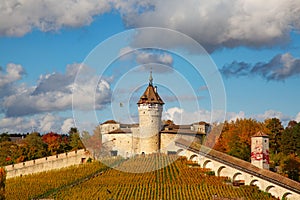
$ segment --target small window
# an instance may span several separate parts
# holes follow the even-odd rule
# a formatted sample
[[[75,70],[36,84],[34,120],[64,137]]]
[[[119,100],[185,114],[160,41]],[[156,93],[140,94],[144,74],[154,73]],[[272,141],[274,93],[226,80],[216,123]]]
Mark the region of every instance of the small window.
[[[176,155],[178,153],[175,151],[168,151],[167,154],[170,155]]]
[[[117,156],[118,155],[118,151],[116,150],[112,150],[111,152],[111,156]]]
[[[267,143],[267,140],[265,140],[265,143]]]

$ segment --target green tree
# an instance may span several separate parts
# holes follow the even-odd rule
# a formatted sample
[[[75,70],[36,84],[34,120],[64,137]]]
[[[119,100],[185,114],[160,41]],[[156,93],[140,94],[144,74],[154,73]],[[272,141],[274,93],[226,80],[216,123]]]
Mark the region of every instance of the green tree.
[[[300,123],[297,123],[297,124],[291,127],[287,127],[283,132],[281,140],[281,146],[280,150],[285,154],[287,155],[290,154],[294,154],[299,157],[300,153]]]
[[[229,143],[230,149],[228,153],[228,154],[246,161],[250,161],[250,153],[251,147],[247,143],[243,142],[241,142],[239,137],[236,133],[235,135],[233,135],[232,139]]]
[[[47,144],[43,142],[42,138],[39,133],[35,132],[32,133],[26,136],[26,138],[22,140],[21,144],[20,144],[23,148],[25,159],[26,160],[31,160],[43,157],[50,155],[49,154],[47,150]]]
[[[272,118],[270,119],[266,119],[264,122],[266,127],[268,131],[266,132],[269,136],[269,145],[270,153],[273,154],[277,154],[280,149],[280,147],[281,143],[280,143],[283,130],[284,130],[284,127],[282,125],[280,120],[276,118]]]
[[[9,134],[6,132],[4,134],[3,132],[0,136],[0,143],[3,142],[7,141],[11,141]]]
[[[291,179],[296,180],[294,181],[299,181],[300,171],[300,159],[295,154],[291,154],[291,155],[286,156],[282,158],[280,165],[280,170],[282,174],[287,176]]]
[[[84,146],[80,138],[80,135],[77,129],[78,128],[71,128],[69,132],[69,144],[72,149],[71,150],[83,149],[84,147]]]

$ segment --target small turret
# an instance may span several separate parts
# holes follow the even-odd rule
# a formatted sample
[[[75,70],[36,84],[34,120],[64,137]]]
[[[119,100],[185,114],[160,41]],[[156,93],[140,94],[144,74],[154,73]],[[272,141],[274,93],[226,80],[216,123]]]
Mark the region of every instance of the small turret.
[[[264,134],[264,133],[260,131],[254,135],[251,139],[251,164],[263,169],[268,169],[269,171],[269,139],[268,135]]]

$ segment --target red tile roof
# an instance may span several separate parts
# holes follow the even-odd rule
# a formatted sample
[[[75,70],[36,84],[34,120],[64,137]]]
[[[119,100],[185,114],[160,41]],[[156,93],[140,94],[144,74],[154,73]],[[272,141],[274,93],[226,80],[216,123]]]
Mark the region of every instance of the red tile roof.
[[[137,104],[145,104],[143,103],[152,104],[158,104],[163,105],[164,103],[162,99],[161,99],[153,85],[150,82],[144,93],[140,98]]]
[[[102,123],[103,124],[119,124],[114,120],[108,120]]]

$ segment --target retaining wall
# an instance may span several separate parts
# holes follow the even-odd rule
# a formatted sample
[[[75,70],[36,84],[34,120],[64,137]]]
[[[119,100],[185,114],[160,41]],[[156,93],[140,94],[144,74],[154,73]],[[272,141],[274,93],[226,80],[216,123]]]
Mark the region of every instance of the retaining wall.
[[[5,168],[7,171],[7,177],[5,178],[11,178],[24,175],[36,173],[50,170],[55,169],[57,169],[86,162],[86,160],[90,157],[89,153],[86,150],[82,149],[80,150],[74,151],[66,153],[59,154],[34,160],[24,162],[16,164],[5,166]]]

